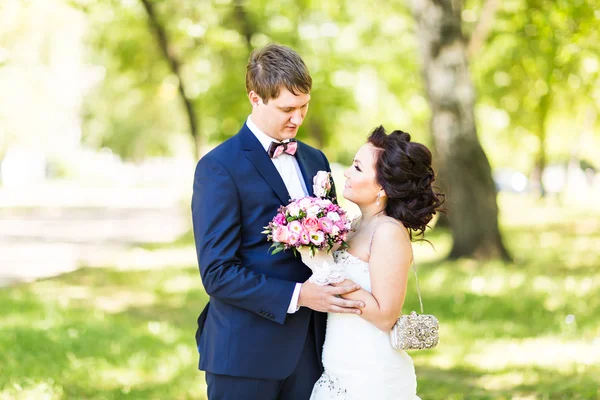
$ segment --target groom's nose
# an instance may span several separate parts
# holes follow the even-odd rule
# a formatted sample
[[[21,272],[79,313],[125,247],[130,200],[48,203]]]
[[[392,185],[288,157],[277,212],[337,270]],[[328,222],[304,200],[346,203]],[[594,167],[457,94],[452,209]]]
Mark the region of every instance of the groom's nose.
[[[299,126],[302,124],[304,117],[301,110],[295,110],[292,115],[290,119],[290,122],[295,125],[298,126]]]

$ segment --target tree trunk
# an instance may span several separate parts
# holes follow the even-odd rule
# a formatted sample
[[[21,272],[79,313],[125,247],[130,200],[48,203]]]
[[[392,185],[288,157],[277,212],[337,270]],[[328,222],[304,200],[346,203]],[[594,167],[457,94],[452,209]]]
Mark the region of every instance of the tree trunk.
[[[198,117],[193,106],[192,100],[186,96],[185,83],[181,71],[181,63],[174,53],[170,44],[164,27],[159,20],[155,11],[154,6],[151,0],[141,0],[148,16],[148,20],[150,28],[153,32],[159,47],[172,72],[179,80],[178,90],[180,97],[184,104],[190,130],[195,148],[195,153],[198,159],[201,155],[204,141],[200,134],[198,127]]]
[[[496,199],[496,191],[489,162],[478,140],[474,114],[475,92],[469,75],[465,40],[461,30],[461,7],[459,2],[450,0],[412,0],[412,12],[417,24],[417,31],[422,57],[422,72],[428,99],[432,112],[431,127],[438,156],[438,172],[445,187],[453,245],[449,258],[470,257],[482,259],[499,258],[509,261],[510,257],[503,244],[498,225],[498,209]]]
[[[545,197],[547,193],[543,181],[543,177],[547,162],[546,151],[546,122],[549,109],[550,98],[550,94],[546,93],[540,100],[537,115],[537,123],[539,143],[539,148],[535,163],[535,177],[539,186],[539,193],[541,198]]]
[[[535,182],[539,185],[539,191],[540,197],[544,198],[547,194],[545,186],[544,187],[543,177],[547,162],[546,149],[547,120],[552,101],[552,95],[553,91],[552,82],[552,73],[554,69],[554,64],[553,60],[549,60],[549,65],[545,80],[548,86],[548,90],[540,99],[537,109],[537,127],[539,142],[539,147],[535,162],[534,173]]]

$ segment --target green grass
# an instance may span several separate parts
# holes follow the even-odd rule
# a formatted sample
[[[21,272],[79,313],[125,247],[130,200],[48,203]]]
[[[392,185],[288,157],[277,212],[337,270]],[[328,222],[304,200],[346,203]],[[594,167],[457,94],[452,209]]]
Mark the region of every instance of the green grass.
[[[419,393],[423,400],[452,399],[599,399],[600,368],[600,212],[567,209],[522,198],[502,198],[502,222],[505,239],[516,261],[511,264],[465,260],[446,262],[439,261],[449,249],[450,239],[446,232],[433,230],[429,237],[438,249],[435,253],[427,244],[415,246],[426,313],[434,313],[441,322],[441,344],[434,350],[412,353],[418,377]],[[160,269],[125,271],[109,268],[86,268],[54,278],[0,290],[0,399],[204,399],[206,390],[202,373],[198,372],[194,336],[197,315],[207,301],[195,265]],[[418,302],[412,277],[404,311],[417,310]]]

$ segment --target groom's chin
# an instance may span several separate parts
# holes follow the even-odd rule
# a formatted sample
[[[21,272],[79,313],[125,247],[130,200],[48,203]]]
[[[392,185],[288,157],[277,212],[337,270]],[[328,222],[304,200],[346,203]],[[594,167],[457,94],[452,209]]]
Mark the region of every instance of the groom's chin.
[[[295,138],[298,132],[298,128],[290,129],[292,128],[286,128],[281,132],[281,136],[285,138],[283,139],[290,139]]]

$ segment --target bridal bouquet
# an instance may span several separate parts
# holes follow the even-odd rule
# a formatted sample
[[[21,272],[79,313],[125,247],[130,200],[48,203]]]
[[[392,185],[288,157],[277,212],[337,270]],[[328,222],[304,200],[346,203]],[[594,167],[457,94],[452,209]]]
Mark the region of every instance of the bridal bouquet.
[[[303,255],[303,261],[307,262],[304,256],[314,257],[316,253],[322,250],[329,252],[335,246],[347,247],[346,240],[351,227],[351,222],[342,208],[335,204],[328,198],[332,187],[330,173],[325,171],[319,171],[313,179],[313,187],[314,197],[307,197],[290,202],[286,207],[282,206],[262,233],[267,235],[267,239],[273,242],[271,254],[275,254],[283,250],[291,249],[297,256],[298,252]]]

